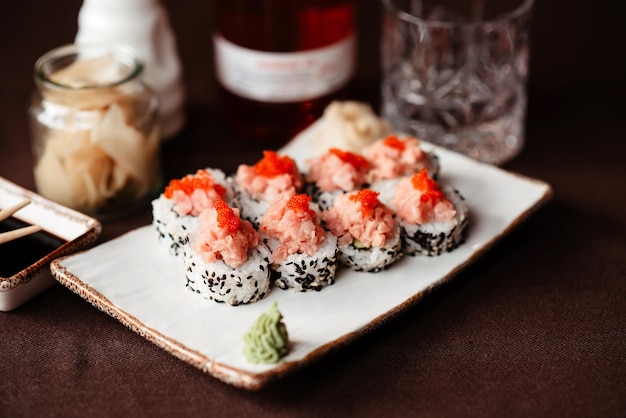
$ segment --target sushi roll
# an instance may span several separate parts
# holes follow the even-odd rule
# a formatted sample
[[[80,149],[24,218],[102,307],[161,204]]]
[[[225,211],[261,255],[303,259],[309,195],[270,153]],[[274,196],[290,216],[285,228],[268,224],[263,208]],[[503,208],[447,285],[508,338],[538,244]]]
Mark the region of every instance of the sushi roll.
[[[217,200],[213,208],[206,209],[198,216],[198,231],[190,234],[184,249],[184,262],[188,288],[206,298],[218,302],[223,302],[233,306],[256,302],[268,294],[270,290],[270,251],[263,243],[260,236],[249,222],[241,219],[238,215],[238,209],[229,207],[223,200]]]
[[[432,178],[436,178],[439,171],[439,161],[435,154],[424,151],[421,146],[420,142],[417,138],[409,137],[399,137],[395,135],[390,135],[383,139],[377,141],[363,150],[363,155],[372,165],[369,175],[369,179],[370,183],[375,181],[400,177],[414,174],[422,169],[426,169]]]
[[[455,249],[463,242],[468,221],[468,207],[461,194],[456,190],[448,186],[441,186],[430,177],[424,168],[422,171],[399,181],[394,192],[393,205],[402,231],[403,245],[403,251],[408,255],[415,255],[419,254],[433,256]]]
[[[331,206],[334,199],[337,195],[359,189],[366,183],[369,169],[369,163],[365,158],[355,153],[341,150],[337,148],[331,148],[326,153],[319,157],[308,161],[309,169],[306,176],[306,184],[305,189],[313,198],[322,210],[324,210]]]
[[[439,160],[435,154],[424,151],[418,139],[411,137],[400,137],[392,135],[376,142],[363,150],[363,156],[371,163],[371,168],[368,174],[368,182],[371,189],[380,193],[379,198],[384,204],[389,205],[393,196],[392,192],[400,178],[411,175],[425,168],[432,178],[437,178],[439,171]]]
[[[376,272],[387,268],[402,256],[400,230],[394,218],[393,211],[379,201],[377,193],[369,189],[363,189],[337,196],[329,209],[322,213],[326,228],[338,238],[339,260],[342,264],[356,271]]]
[[[271,205],[261,219],[260,232],[268,237],[266,241],[271,251],[271,256],[273,275],[273,282],[282,289],[290,288],[297,291],[320,291],[325,287],[334,283],[338,254],[336,237],[326,232],[319,224],[319,215],[314,209],[311,196],[304,194],[298,194]]]
[[[152,201],[152,212],[153,218],[152,223],[157,232],[160,245],[173,255],[182,257],[182,248],[188,234],[197,228],[197,216],[205,209],[213,206],[216,199],[223,199],[236,206],[234,189],[224,173],[217,169],[203,169],[179,179],[172,179],[163,192],[157,199]]]
[[[260,218],[269,206],[285,197],[290,197],[302,191],[303,185],[302,176],[294,160],[288,156],[279,156],[275,151],[264,151],[262,159],[252,166],[241,164],[234,178],[235,191],[240,205],[241,217],[252,222],[255,226],[259,226]]]

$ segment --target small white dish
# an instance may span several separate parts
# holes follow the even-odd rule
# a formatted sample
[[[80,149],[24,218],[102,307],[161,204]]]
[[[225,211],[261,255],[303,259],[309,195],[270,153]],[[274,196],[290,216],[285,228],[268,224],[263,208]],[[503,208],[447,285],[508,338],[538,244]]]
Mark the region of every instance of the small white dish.
[[[319,292],[302,293],[273,289],[267,297],[256,303],[234,307],[203,299],[185,288],[186,281],[182,262],[168,255],[158,244],[156,231],[148,225],[87,251],[54,261],[51,268],[57,280],[140,335],[176,357],[225,382],[247,389],[257,389],[324,356],[331,351],[344,346],[404,311],[454,276],[550,198],[553,189],[546,183],[506,172],[496,167],[480,163],[462,155],[433,146],[442,166],[439,180],[456,188],[464,195],[470,209],[470,224],[466,242],[452,252],[436,257],[405,257],[387,270],[377,273],[360,273],[343,268],[338,272],[335,283]],[[277,302],[289,334],[291,344],[290,351],[283,361],[274,365],[256,365],[248,363],[243,354],[243,336],[261,313],[266,312],[273,301]],[[315,146],[315,130],[320,125],[314,125],[283,149],[300,163],[320,152]]]
[[[97,220],[56,203],[0,177],[0,209],[5,209],[29,199],[31,203],[16,212],[9,218],[0,223],[0,233],[28,225],[38,225],[42,227],[42,231],[0,245],[0,311],[11,311],[56,283],[50,272],[49,265],[52,260],[63,255],[67,255],[84,248],[96,241],[101,231],[101,225]]]

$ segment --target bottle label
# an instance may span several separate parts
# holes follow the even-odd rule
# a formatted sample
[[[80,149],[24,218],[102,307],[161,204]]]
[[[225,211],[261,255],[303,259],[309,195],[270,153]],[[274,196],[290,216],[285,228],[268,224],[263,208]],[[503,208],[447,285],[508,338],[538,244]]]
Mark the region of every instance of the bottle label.
[[[351,35],[344,39],[325,47],[305,51],[282,53],[259,51],[241,47],[230,42],[220,35],[215,35],[214,42],[217,78],[224,88],[241,97],[262,102],[281,103],[309,100],[324,96],[338,90],[348,83],[355,70],[355,36]]]

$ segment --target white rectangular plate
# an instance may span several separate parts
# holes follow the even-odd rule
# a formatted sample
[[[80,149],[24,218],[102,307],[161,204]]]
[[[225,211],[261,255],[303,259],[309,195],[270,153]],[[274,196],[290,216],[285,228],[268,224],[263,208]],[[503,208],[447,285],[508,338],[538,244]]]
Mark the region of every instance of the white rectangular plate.
[[[550,186],[542,182],[512,174],[493,166],[482,164],[461,155],[434,147],[441,163],[440,182],[452,185],[463,194],[470,208],[470,227],[466,242],[452,252],[436,257],[406,257],[386,271],[378,273],[359,273],[343,269],[338,271],[335,284],[317,292],[297,293],[274,288],[265,299],[253,304],[234,307],[205,300],[185,288],[185,275],[181,262],[167,255],[158,245],[156,232],[148,225],[92,249],[53,262],[52,271],[57,280],[133,330],[173,355],[230,384],[249,389],[259,389],[269,382],[318,359],[331,350],[345,345],[419,301],[429,291],[447,281],[548,199],[552,193]],[[291,347],[285,360],[275,365],[255,365],[247,362],[242,353],[244,334],[273,301],[277,301],[290,337]],[[317,152],[314,145],[313,126],[284,149],[300,163]]]

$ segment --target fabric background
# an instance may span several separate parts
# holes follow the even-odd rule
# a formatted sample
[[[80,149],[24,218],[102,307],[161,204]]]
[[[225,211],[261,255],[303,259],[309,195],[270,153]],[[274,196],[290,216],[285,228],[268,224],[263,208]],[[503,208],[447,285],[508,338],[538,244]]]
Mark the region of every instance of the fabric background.
[[[551,183],[556,193],[552,201],[444,287],[386,325],[345,348],[259,392],[249,392],[226,385],[165,353],[58,284],[12,312],[0,313],[0,417],[53,416],[303,416],[482,416],[619,417],[626,411],[626,163],[626,124],[624,114],[626,55],[623,48],[626,32],[615,1],[601,0],[583,6],[551,0],[537,0],[532,40],[527,145],[521,155],[504,168]],[[33,87],[30,71],[38,55],[73,40],[80,0],[59,2],[24,0],[4,4],[0,19],[0,175],[27,188],[34,189],[26,113],[28,96]],[[237,142],[224,131],[217,116],[211,52],[211,2],[187,0],[165,1],[177,37],[188,91],[188,125],[184,132],[165,146],[167,178],[177,177],[203,166],[216,166],[232,172],[238,163],[255,161],[260,151]],[[378,36],[380,9],[377,1],[361,0],[359,4],[360,51],[356,98],[378,104]],[[101,242],[151,221],[147,210],[130,218],[105,224]]]

